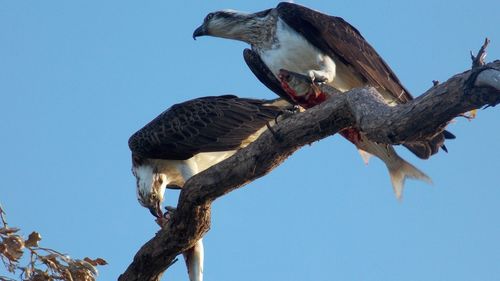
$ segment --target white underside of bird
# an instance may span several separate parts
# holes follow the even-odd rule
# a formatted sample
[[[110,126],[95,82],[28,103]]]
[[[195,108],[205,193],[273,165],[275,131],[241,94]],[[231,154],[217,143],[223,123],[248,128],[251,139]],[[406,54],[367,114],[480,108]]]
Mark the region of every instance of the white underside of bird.
[[[182,188],[185,182],[191,177],[224,160],[235,154],[235,150],[230,151],[214,152],[206,152],[197,154],[190,158],[185,160],[173,160],[155,159],[149,160],[148,165],[141,165],[133,168],[133,173],[138,177],[138,192],[148,192],[155,177],[162,177],[161,194],[163,194],[167,187],[176,188]],[[152,167],[157,167],[155,172]]]
[[[154,159],[148,160],[147,164],[133,167],[133,174],[138,178],[138,192],[149,192],[153,182],[161,178],[160,194],[162,202],[166,188],[182,188],[187,180],[193,176],[230,157],[237,151],[235,150],[228,151],[199,153],[188,159],[184,160],[174,160]],[[201,238],[192,248],[183,253],[189,275],[190,281],[203,281],[204,250]],[[268,127],[264,126],[241,143],[240,149],[255,141]],[[273,125],[272,121],[268,124]],[[154,171],[152,167],[156,167]]]
[[[153,171],[150,165],[145,165],[134,167],[134,173],[137,177],[139,181],[139,188],[147,192],[151,184],[155,177],[163,177],[160,194],[163,195],[167,186],[172,185],[182,188],[185,182],[191,177],[224,160],[233,155],[236,151],[231,149],[231,151],[199,153],[186,160],[165,160],[157,159],[151,160],[156,162],[154,166],[161,168],[157,171]],[[204,248],[202,238],[191,248],[183,253],[189,276],[189,281],[203,281]]]
[[[305,38],[290,27],[282,20],[278,18],[276,32],[276,43],[269,49],[256,49],[261,58],[277,78],[280,69],[284,69],[301,74],[307,75],[315,80],[324,81],[333,87],[343,92],[363,85],[360,79],[349,71],[346,71],[347,67],[341,63],[337,62],[332,58],[324,54],[318,49],[307,41]]]

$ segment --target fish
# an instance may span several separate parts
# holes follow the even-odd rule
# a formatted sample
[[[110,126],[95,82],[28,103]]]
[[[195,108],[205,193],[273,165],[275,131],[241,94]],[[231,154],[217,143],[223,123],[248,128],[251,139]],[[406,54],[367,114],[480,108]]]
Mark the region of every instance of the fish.
[[[358,150],[365,164],[368,164],[370,157],[374,156],[380,159],[386,166],[388,170],[394,194],[398,200],[402,200],[404,186],[405,182],[408,178],[422,181],[429,184],[433,184],[432,179],[427,175],[416,167],[398,155],[392,144],[386,144],[372,141],[361,131],[355,128],[346,128],[338,133],[354,144]],[[309,77],[282,69],[279,74],[281,86],[290,97],[292,101],[306,109],[313,107],[337,95],[341,95],[342,92],[328,85],[313,83]]]

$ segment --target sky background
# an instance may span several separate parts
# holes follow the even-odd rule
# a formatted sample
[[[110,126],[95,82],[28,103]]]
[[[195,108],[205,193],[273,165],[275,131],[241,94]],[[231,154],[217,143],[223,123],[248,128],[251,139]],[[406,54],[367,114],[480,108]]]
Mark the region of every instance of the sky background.
[[[149,212],[137,203],[127,139],[136,131],[172,104],[202,96],[233,93],[243,97],[274,98],[273,94],[258,82],[247,68],[242,58],[244,43],[207,37],[192,40],[192,32],[210,11],[229,8],[253,12],[275,6],[278,2],[268,1],[0,1],[0,202],[6,210],[9,224],[20,227],[27,236],[34,229],[43,235],[42,245],[82,258],[86,256],[106,258],[110,265],[100,268],[100,280],[115,280],[128,266],[139,247],[152,237],[158,228]],[[400,154],[434,179],[434,186],[408,180],[402,203],[395,200],[385,165],[375,158],[366,167],[353,146],[342,138],[334,136],[305,147],[268,175],[216,201],[213,205],[212,228],[205,238],[205,280],[383,280],[387,281],[436,280],[500,280],[500,191],[499,176],[500,110],[492,108],[479,112],[478,118],[470,122],[461,117],[448,127],[458,138],[447,143],[449,154],[441,153],[423,162],[402,149]],[[432,80],[442,81],[470,67],[469,50],[477,51],[487,35],[491,40],[487,60],[500,59],[499,0],[460,1],[374,1],[338,0],[297,2],[329,14],[340,16],[354,25],[386,60],[413,95],[419,95],[432,86]],[[164,280],[188,280],[184,264],[181,258],[165,275]],[[168,205],[176,204],[178,192],[167,191]]]

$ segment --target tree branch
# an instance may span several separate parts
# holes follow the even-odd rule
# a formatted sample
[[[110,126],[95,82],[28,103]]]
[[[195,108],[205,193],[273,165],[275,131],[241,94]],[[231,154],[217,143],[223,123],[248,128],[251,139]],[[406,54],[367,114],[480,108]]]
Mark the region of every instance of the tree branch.
[[[489,45],[490,41],[488,38],[485,38],[485,40],[477,55],[478,56],[474,56],[472,52],[472,50],[470,53],[472,61],[472,68],[480,67],[485,65],[486,51],[487,46]]]
[[[127,270],[119,277],[119,281],[142,280],[158,280],[163,272],[179,254],[193,246],[210,228],[211,203],[216,199],[268,173],[280,164],[289,156],[303,146],[334,134],[347,127],[356,127],[371,140],[389,144],[399,144],[426,139],[442,131],[447,123],[459,114],[487,105],[494,106],[500,102],[500,60],[454,76],[444,83],[435,86],[422,95],[409,103],[390,107],[385,104],[376,90],[372,88],[355,89],[340,95],[335,95],[323,103],[302,113],[298,113],[279,122],[273,129],[281,136],[278,141],[268,130],[256,141],[226,160],[193,177],[187,181],[180,195],[177,208],[168,224],[139,250]],[[321,86],[321,91],[328,92],[333,90],[325,86]]]

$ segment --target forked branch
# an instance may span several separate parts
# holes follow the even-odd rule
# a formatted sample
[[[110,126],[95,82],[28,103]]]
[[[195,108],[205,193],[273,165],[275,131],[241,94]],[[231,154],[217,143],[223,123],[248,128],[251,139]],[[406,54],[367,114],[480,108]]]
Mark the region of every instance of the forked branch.
[[[500,60],[486,65],[478,65],[471,70],[455,75],[447,81],[433,87],[421,96],[406,104],[390,107],[381,100],[378,92],[372,88],[355,89],[346,93],[332,97],[325,102],[302,113],[298,113],[282,121],[272,128],[281,138],[275,138],[268,130],[258,140],[226,160],[191,178],[186,184],[181,193],[176,211],[169,223],[139,250],[127,270],[119,277],[119,281],[144,280],[158,280],[162,273],[180,253],[193,246],[210,228],[210,219],[211,203],[216,199],[268,173],[283,162],[290,155],[303,146],[334,134],[347,127],[356,127],[374,141],[390,144],[400,144],[430,137],[443,130],[444,126],[455,117],[465,112],[488,105],[493,106],[500,102]],[[484,47],[477,57],[484,57]],[[331,91],[326,86],[322,86],[321,91]],[[304,78],[297,75],[297,79]]]

